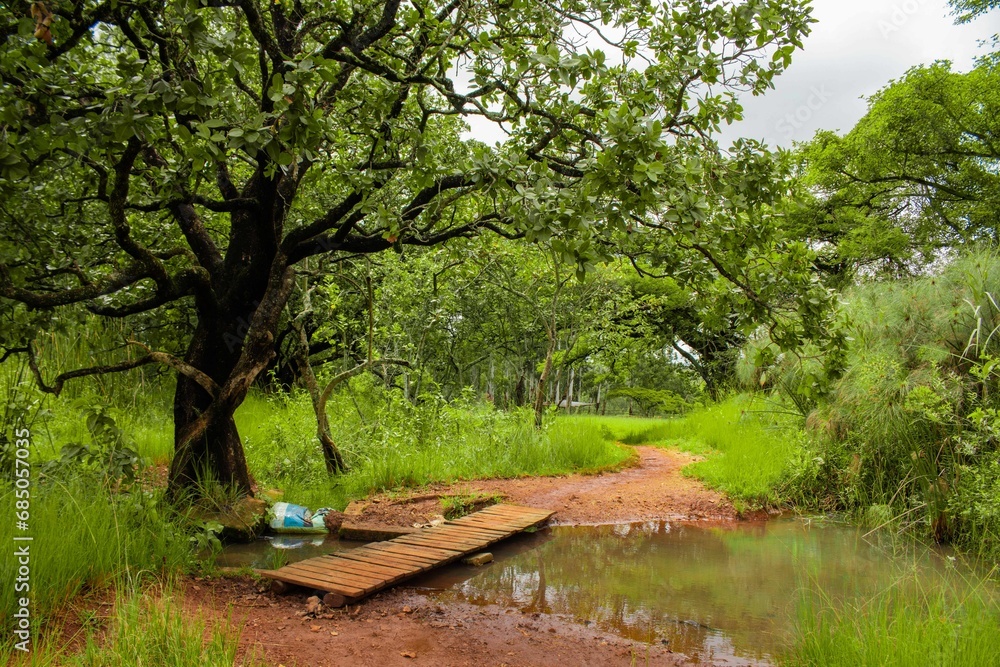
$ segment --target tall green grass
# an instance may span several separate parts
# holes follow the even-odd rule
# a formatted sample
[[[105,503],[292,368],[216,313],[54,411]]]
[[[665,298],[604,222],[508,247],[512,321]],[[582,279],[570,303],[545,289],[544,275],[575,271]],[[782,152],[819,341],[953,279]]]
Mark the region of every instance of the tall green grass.
[[[43,637],[27,655],[5,648],[0,648],[0,657],[8,664],[20,667],[48,667],[58,665],[62,667],[190,667],[195,664],[204,667],[256,667],[265,664],[253,656],[240,658],[238,651],[239,634],[229,622],[214,622],[199,614],[192,615],[183,608],[183,599],[169,587],[126,585],[117,592],[112,613],[104,620],[91,613],[84,613],[82,649],[72,655],[54,643],[55,632]]]
[[[971,582],[961,578],[929,590],[916,575],[903,578],[890,588],[862,601],[846,604],[807,594],[800,604],[796,628],[796,640],[784,663],[792,667],[921,667],[932,665],[952,667],[983,667],[1000,664],[1000,604],[985,582]]]
[[[607,438],[602,428],[583,418],[555,418],[542,433],[533,429],[533,415],[528,411],[504,412],[474,401],[443,402],[431,400],[416,406],[401,399],[397,393],[374,386],[368,378],[360,378],[330,403],[331,430],[350,468],[348,473],[332,479],[327,476],[315,432],[315,421],[307,395],[300,393],[279,396],[251,395],[237,413],[237,423],[245,442],[249,464],[259,486],[282,489],[286,500],[308,505],[341,507],[352,499],[383,491],[468,479],[545,475],[602,469],[620,465],[631,454]]]
[[[860,285],[844,294],[842,309],[850,337],[845,371],[807,418],[813,434],[810,470],[799,477],[801,497],[811,497],[823,507],[849,511],[859,520],[876,525],[889,524],[984,555],[1000,555],[1000,254],[993,249],[966,253],[935,273],[910,280]],[[745,352],[743,375],[755,385],[768,384],[788,397],[799,393],[799,383],[819,361],[779,355],[776,363],[766,368],[753,368],[754,349]],[[764,335],[750,348],[770,345]]]
[[[628,444],[652,444],[678,447],[685,451],[702,456],[704,460],[687,466],[684,472],[727,494],[739,511],[783,504],[788,500],[785,486],[803,452],[805,440],[797,418],[784,412],[781,408],[749,395],[740,395],[720,403],[695,410],[683,417],[671,419],[638,419],[623,417],[581,417],[619,441]]]
[[[80,591],[118,584],[150,575],[173,572],[190,562],[190,544],[178,519],[167,512],[156,494],[141,492],[116,495],[92,480],[53,480],[45,484],[36,481],[32,488],[30,515],[30,550],[32,617],[38,629],[57,610]],[[0,587],[0,629],[7,632],[19,595],[12,584]],[[0,561],[0,581],[14,582],[17,570],[12,547],[5,549]],[[14,495],[10,484],[0,485],[0,503],[6,518],[14,517]],[[14,545],[14,520],[0,521],[0,541],[7,545]]]

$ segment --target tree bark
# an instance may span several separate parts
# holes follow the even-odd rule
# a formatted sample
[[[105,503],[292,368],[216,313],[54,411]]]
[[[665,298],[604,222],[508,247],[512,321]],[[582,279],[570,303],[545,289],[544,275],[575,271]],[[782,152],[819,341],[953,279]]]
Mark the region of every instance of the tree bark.
[[[211,416],[203,435],[185,444],[182,442],[184,435],[198,420],[213,402],[212,396],[192,378],[178,374],[174,398],[174,419],[175,455],[170,468],[168,486],[169,495],[176,499],[183,488],[197,491],[200,485],[214,482],[234,489],[243,494],[250,494],[252,484],[241,441],[234,419],[235,408]],[[194,335],[184,361],[202,371],[220,385],[224,383],[235,365],[237,356],[221,335],[205,326],[199,326]]]
[[[547,349],[545,361],[542,373],[539,378],[536,389],[535,406],[535,429],[541,429],[543,424],[543,418],[545,402],[545,396],[546,382],[552,369],[556,341],[554,333],[550,329],[549,334],[549,344]]]

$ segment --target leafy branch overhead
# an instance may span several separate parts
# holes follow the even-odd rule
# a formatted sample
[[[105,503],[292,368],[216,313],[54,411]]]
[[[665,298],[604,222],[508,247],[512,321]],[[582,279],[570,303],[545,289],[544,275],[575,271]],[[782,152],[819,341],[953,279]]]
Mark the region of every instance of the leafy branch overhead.
[[[249,485],[232,413],[273,356],[278,325],[302,260],[432,245],[485,232],[549,243],[581,272],[612,253],[624,233],[656,234],[694,248],[739,280],[730,249],[771,243],[747,218],[722,226],[713,209],[722,200],[764,205],[776,188],[760,186],[773,175],[751,142],[722,154],[711,134],[742,113],[735,92],[763,93],[810,29],[804,0],[690,1],[662,5],[637,0],[364,2],[341,0],[192,0],[108,2],[60,0],[0,6],[0,217],[0,296],[38,310],[80,304],[97,315],[118,319],[151,312],[196,321],[180,357],[219,386],[211,397],[189,375],[179,375],[173,488],[189,483],[196,466],[206,463],[225,481]],[[469,122],[505,140],[493,146],[468,138]]]

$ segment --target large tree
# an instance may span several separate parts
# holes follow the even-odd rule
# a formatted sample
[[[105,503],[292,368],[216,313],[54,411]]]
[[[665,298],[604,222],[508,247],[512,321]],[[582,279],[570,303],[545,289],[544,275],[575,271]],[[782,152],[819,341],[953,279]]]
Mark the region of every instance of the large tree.
[[[973,243],[998,243],[1000,232],[1000,73],[987,62],[966,73],[954,72],[948,62],[914,68],[874,96],[867,113],[845,137],[824,131],[802,149],[804,164],[805,204],[789,218],[792,231],[822,247],[826,270],[850,274],[854,271],[907,273],[912,266],[936,259],[943,250]]]
[[[809,29],[805,0],[683,1],[652,4],[646,0],[166,0],[51,0],[45,3],[22,0],[0,6],[0,296],[37,310],[81,304],[100,317],[125,318],[154,310],[167,320],[186,307],[197,315],[194,330],[176,357],[157,350],[114,364],[64,374],[43,386],[54,392],[70,378],[161,362],[179,371],[174,402],[175,451],[169,482],[172,492],[189,485],[207,468],[221,482],[249,491],[250,479],[233,416],[258,374],[272,361],[279,323],[299,265],[310,257],[374,253],[408,245],[428,246],[487,230],[510,237],[547,238],[557,234],[563,254],[583,268],[602,253],[616,232],[666,206],[668,220],[680,237],[702,226],[707,190],[749,197],[755,178],[719,173],[714,129],[740,116],[734,91],[764,92]],[[506,139],[493,147],[463,138],[463,118]]]

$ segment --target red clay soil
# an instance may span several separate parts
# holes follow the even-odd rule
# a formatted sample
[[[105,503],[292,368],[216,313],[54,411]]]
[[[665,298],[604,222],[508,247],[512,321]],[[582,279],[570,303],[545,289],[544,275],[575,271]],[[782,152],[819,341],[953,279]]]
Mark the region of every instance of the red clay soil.
[[[306,594],[280,597],[268,592],[266,586],[244,578],[187,582],[184,600],[191,614],[204,614],[241,629],[240,654],[243,660],[253,653],[268,666],[301,667],[392,667],[396,666],[481,667],[664,665],[690,665],[683,656],[673,654],[665,647],[634,642],[550,615],[528,614],[497,607],[454,604],[439,605],[432,599],[402,587],[384,592],[347,609],[323,610],[314,615],[306,613]]]
[[[344,609],[307,611],[307,591],[280,596],[269,591],[268,581],[257,581],[245,575],[213,579],[187,579],[180,582],[187,611],[227,625],[240,633],[240,664],[253,654],[272,667],[381,667],[426,665],[435,667],[544,666],[688,665],[687,657],[669,652],[666,646],[635,642],[565,618],[491,606],[437,601],[402,585]],[[425,522],[442,513],[441,496],[476,493],[501,495],[507,502],[557,511],[554,524],[588,524],[649,520],[732,522],[738,516],[723,496],[680,474],[683,467],[697,458],[674,450],[638,446],[636,466],[617,472],[592,475],[476,481],[430,487],[408,495],[380,496],[355,506],[361,512],[351,520],[405,526]]]
[[[692,521],[730,521],[738,519],[735,510],[724,496],[681,474],[681,469],[699,458],[676,450],[637,446],[638,465],[619,472],[598,474],[473,481],[433,486],[407,496],[380,495],[354,506],[362,511],[351,519],[360,522],[410,526],[415,523],[425,523],[442,512],[440,497],[467,494],[495,494],[503,497],[505,502],[556,511],[553,524],[590,524],[653,520]]]
[[[290,667],[432,665],[436,667],[525,666],[686,665],[688,659],[663,647],[636,642],[558,616],[523,613],[519,610],[459,603],[438,603],[432,598],[401,586],[344,609],[307,613],[307,591],[282,597],[269,592],[266,584],[240,577],[186,584],[186,604],[224,622],[229,617],[233,625],[241,628],[241,656],[257,651],[267,665]],[[355,521],[407,526],[426,522],[442,512],[441,496],[476,493],[501,495],[507,502],[556,511],[555,524],[607,523],[658,519],[692,521],[731,521],[738,518],[729,501],[679,472],[696,457],[674,450],[638,446],[637,465],[619,472],[591,475],[475,481],[433,487],[402,496],[383,495],[355,505]]]

